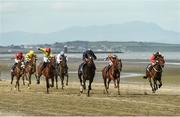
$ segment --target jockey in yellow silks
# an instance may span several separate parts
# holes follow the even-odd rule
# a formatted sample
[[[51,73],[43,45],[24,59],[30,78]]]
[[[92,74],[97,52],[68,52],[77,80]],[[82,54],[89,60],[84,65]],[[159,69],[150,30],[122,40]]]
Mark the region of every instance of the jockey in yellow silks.
[[[25,57],[26,65],[34,56],[37,61],[37,56],[35,52],[32,50],[30,50],[26,55]]]
[[[51,52],[51,48],[38,48],[38,50],[40,50],[44,55],[43,60],[43,64],[41,70],[43,70],[50,61],[50,59],[52,56]]]

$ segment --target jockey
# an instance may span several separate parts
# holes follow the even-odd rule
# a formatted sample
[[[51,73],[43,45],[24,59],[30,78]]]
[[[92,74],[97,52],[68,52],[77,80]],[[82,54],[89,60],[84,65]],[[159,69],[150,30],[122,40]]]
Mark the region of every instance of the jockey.
[[[151,64],[148,65],[147,70],[150,72],[154,66],[154,64],[155,66],[158,61],[158,58],[161,56],[163,56],[159,51],[155,53],[153,53],[153,54],[150,58]],[[144,78],[146,78],[145,76]]]
[[[89,49],[83,52],[83,56],[82,60],[83,58],[83,63],[81,65],[81,69],[79,70],[83,71],[83,68],[85,64],[86,64],[88,59],[88,55],[92,56],[95,61],[97,58],[94,53],[91,49]],[[95,68],[96,68],[96,67],[95,66]]]
[[[64,51],[61,51],[57,56],[56,60],[58,65],[60,64],[64,56],[65,57],[66,57],[66,60],[67,62],[68,60],[67,56],[65,56],[65,55]]]
[[[116,55],[112,55],[112,54],[111,52],[108,56],[108,57],[105,58],[105,61],[109,60],[108,61],[108,66],[106,68],[106,73],[108,71],[113,64],[113,60],[117,59],[117,56]]]
[[[151,56],[150,60],[151,62],[151,66],[150,64],[151,67],[149,68],[151,68],[158,62],[158,58],[161,56],[163,56],[159,51],[155,53]],[[149,70],[150,70],[150,69],[149,69]]]
[[[11,72],[13,72],[16,66],[19,62],[22,62],[24,65],[24,57],[22,52],[18,52],[15,57],[15,62],[11,69]],[[22,65],[21,67],[23,67]]]
[[[43,70],[50,61],[50,59],[52,56],[51,52],[51,48],[38,48],[38,50],[40,50],[44,55],[43,60],[43,64],[41,68],[41,72]]]
[[[161,56],[163,55],[159,52],[157,52],[153,54],[150,59],[152,66],[156,64],[156,62],[159,62],[157,61],[159,56]]]
[[[37,61],[37,56],[33,50],[31,50],[26,54],[25,58],[26,64],[27,64],[34,56]]]

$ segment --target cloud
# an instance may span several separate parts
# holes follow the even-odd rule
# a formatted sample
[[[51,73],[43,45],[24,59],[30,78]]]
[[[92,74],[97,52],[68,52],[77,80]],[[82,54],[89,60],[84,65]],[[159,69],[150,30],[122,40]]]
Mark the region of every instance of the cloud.
[[[18,4],[13,2],[1,2],[0,5],[0,12],[4,13],[5,12],[13,12],[17,10],[18,6]]]
[[[76,7],[76,3],[74,2],[56,2],[52,3],[50,7],[51,7],[51,9],[59,11],[71,11]]]

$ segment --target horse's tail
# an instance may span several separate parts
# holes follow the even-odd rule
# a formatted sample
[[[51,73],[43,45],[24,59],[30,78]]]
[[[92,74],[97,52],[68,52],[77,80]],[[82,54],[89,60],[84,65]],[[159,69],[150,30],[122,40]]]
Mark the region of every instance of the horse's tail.
[[[147,76],[143,76],[144,79],[147,79]]]

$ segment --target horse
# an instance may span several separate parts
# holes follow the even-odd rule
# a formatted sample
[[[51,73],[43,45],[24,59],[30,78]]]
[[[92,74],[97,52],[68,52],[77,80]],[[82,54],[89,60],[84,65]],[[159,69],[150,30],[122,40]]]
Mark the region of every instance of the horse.
[[[25,70],[24,75],[26,78],[27,81],[28,79],[28,88],[30,88],[31,81],[31,77],[33,73],[35,75],[35,76],[37,80],[37,75],[35,74],[34,73],[36,72],[36,59],[37,58],[33,57],[32,58],[25,66]],[[23,79],[24,81],[24,76]]]
[[[106,69],[106,65],[102,70],[102,75],[104,82],[105,90],[108,95],[109,91],[108,93],[109,85],[112,79],[114,82],[114,87],[117,88],[118,88],[118,95],[120,95],[120,89],[119,91],[120,85],[119,86],[120,82],[120,73],[122,70],[122,64],[121,59],[115,58],[117,59],[113,59],[112,63],[113,63],[109,70],[107,72]],[[117,84],[116,86],[116,82],[117,80]],[[107,81],[108,79],[108,83]]]
[[[59,76],[61,80],[62,90],[64,87],[64,77],[66,76],[67,77],[66,82],[66,86],[68,86],[68,76],[69,78],[68,73],[68,69],[66,57],[62,57],[62,61],[60,63],[59,65],[58,63],[57,70],[58,71],[55,79],[56,79],[56,87],[57,85],[57,80],[58,76]],[[58,88],[57,86],[56,88]]]
[[[165,62],[164,57],[163,56],[159,56],[156,63],[152,68],[150,72],[147,68],[146,71],[146,76],[144,76],[144,78],[148,78],[150,85],[152,89],[152,92],[155,93],[155,91],[159,88],[161,88],[162,84],[161,78],[162,74],[162,70],[164,66]],[[157,84],[157,80],[159,83],[159,87]],[[153,84],[152,82],[153,79]]]
[[[94,79],[95,73],[95,69],[96,71],[95,65],[93,59],[93,57],[89,55],[86,63],[83,67],[83,71],[81,71],[81,67],[83,63],[79,66],[78,73],[78,77],[80,81],[80,93],[83,93],[83,88],[85,91],[86,87],[86,80],[89,80],[89,83],[87,96],[89,97],[90,95],[90,90],[92,90],[91,85]]]
[[[54,83],[55,69],[55,57],[51,57],[50,60],[49,64],[48,62],[46,66],[42,71],[42,67],[41,69],[42,65],[42,63],[40,63],[37,67],[37,84],[40,84],[40,78],[42,74],[45,78],[46,82],[47,93],[49,93],[49,88],[51,87],[49,86],[54,87]],[[52,84],[50,85],[49,83],[49,79],[51,79]]]
[[[22,77],[24,73],[24,62],[20,61],[21,62],[18,62],[13,72],[11,72],[11,86],[13,84],[14,76],[16,77],[16,83],[15,88],[18,87],[18,91],[20,91],[20,87],[19,89],[20,86],[19,82],[21,76]]]

